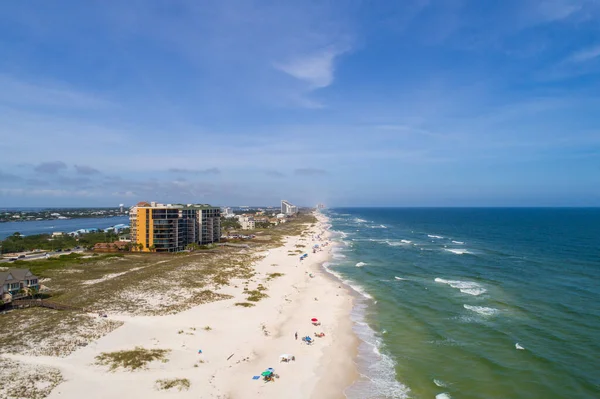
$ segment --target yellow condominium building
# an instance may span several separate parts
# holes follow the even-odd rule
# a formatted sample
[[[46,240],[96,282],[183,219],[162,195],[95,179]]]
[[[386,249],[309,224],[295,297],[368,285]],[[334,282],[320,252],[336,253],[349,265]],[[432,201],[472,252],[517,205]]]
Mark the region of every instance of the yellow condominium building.
[[[169,252],[176,252],[184,249],[191,243],[203,245],[220,241],[220,208],[208,205],[194,204],[158,204],[154,202],[141,202],[130,209],[130,216],[131,238],[132,244],[137,245],[137,249],[142,251]]]

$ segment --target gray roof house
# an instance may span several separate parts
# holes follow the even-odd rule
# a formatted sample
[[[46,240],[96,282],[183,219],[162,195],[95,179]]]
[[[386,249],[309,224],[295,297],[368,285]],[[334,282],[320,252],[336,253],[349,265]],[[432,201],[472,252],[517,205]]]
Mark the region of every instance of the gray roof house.
[[[0,271],[0,299],[5,303],[11,302],[13,299],[17,299],[21,290],[25,290],[27,288],[39,290],[39,286],[38,277],[32,274],[29,269],[10,269],[7,271]]]

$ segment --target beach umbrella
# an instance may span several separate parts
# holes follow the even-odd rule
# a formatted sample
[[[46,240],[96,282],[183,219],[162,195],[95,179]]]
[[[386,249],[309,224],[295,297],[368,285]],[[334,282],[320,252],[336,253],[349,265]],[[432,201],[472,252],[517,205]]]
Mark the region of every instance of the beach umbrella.
[[[270,376],[272,373],[272,371],[265,371],[261,373],[261,375],[267,377],[265,376]]]
[[[318,322],[318,319],[316,318],[312,318],[311,321],[314,322]]]

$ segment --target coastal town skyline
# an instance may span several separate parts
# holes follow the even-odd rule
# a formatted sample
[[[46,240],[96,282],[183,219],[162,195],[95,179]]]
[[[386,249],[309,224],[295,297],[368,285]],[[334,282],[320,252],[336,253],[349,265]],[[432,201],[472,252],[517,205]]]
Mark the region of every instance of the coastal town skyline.
[[[258,1],[113,3],[62,1],[60,6],[41,1],[3,2],[0,6],[0,114],[0,206],[106,206],[150,198],[165,202],[241,203],[275,203],[285,194],[306,205],[322,201],[332,206],[599,206],[600,200],[598,91],[600,84],[600,36],[596,27],[600,11],[596,1],[510,1],[482,6],[477,2],[344,2],[272,4]]]

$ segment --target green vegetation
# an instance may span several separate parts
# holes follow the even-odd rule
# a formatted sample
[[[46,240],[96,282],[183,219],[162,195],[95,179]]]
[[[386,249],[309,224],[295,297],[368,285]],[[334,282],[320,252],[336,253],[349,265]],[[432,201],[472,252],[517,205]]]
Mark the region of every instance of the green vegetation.
[[[223,231],[228,230],[236,230],[241,229],[241,225],[236,218],[227,218],[221,217],[221,228]]]
[[[187,379],[180,379],[175,378],[171,379],[160,379],[156,381],[156,385],[158,390],[166,390],[176,388],[180,391],[184,390],[188,390],[190,386],[190,381]]]
[[[8,253],[30,251],[37,249],[42,250],[51,251],[59,249],[69,249],[79,246],[90,250],[96,243],[113,242],[118,241],[118,235],[113,232],[95,232],[82,234],[78,237],[74,237],[67,235],[53,237],[48,234],[33,235],[29,236],[24,236],[17,232],[2,241],[0,249],[1,253]]]
[[[109,366],[109,370],[113,371],[120,367],[131,370],[136,370],[142,368],[146,368],[147,364],[155,360],[168,361],[165,356],[171,351],[166,349],[146,349],[142,347],[136,347],[135,349],[104,353],[102,353],[96,357],[96,364]]]
[[[77,253],[69,253],[71,254],[52,257],[45,259],[26,261],[15,261],[11,264],[17,267],[28,268],[33,274],[39,277],[45,277],[48,275],[48,271],[54,269],[62,269],[77,265],[83,265],[88,263],[97,262],[101,260],[107,260],[113,258],[123,258],[123,255],[119,254],[114,254],[102,255],[91,257],[85,257],[81,254]]]
[[[248,302],[238,302],[234,304],[236,305],[235,306],[247,307],[245,308],[256,306],[252,303]]]
[[[253,302],[257,302],[264,298],[268,297],[268,295],[261,291],[263,290],[258,290],[247,291],[244,293],[248,295],[247,300]]]
[[[280,277],[284,275],[284,273],[268,273],[267,281],[275,278]]]

